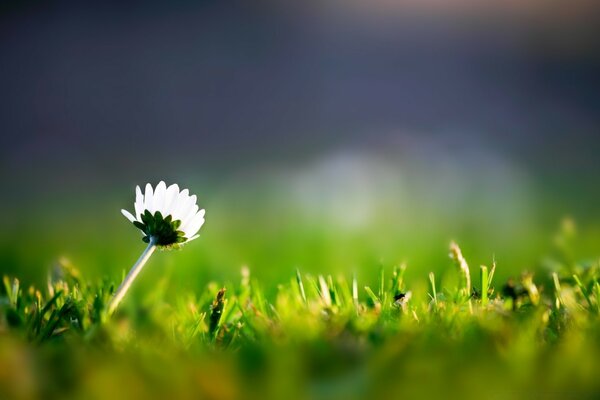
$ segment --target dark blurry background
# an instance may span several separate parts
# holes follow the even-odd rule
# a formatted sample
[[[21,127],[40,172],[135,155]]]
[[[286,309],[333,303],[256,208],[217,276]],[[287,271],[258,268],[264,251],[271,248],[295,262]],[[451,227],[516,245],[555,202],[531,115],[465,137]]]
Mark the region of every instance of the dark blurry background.
[[[134,229],[119,215],[119,208],[132,208],[134,185],[165,179],[191,188],[208,212],[200,241],[179,254],[161,257],[157,263],[188,265],[174,279],[221,277],[247,263],[261,276],[288,276],[294,268],[347,270],[407,260],[417,265],[416,272],[444,267],[448,240],[459,239],[475,263],[489,262],[494,253],[509,271],[533,264],[561,218],[571,214],[590,239],[581,241],[584,254],[593,254],[600,232],[600,192],[598,185],[600,138],[600,29],[597,2],[406,1],[364,1],[240,2],[192,1],[158,2],[4,1],[0,8],[0,160],[3,264],[0,272],[18,273],[36,281],[58,256],[67,255],[90,275],[115,274],[130,265],[143,246]]]

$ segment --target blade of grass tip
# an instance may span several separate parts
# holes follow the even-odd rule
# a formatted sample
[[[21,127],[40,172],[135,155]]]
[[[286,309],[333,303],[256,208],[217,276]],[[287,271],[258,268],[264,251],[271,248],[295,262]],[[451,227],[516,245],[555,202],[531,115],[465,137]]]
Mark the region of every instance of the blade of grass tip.
[[[296,279],[301,297],[305,305],[307,302],[307,300],[305,291],[301,274],[299,269],[296,269]]]
[[[400,266],[396,266],[394,269],[393,274],[392,295],[396,295],[397,294],[403,290],[403,284],[404,274],[406,269],[406,265],[407,264],[403,263]]]
[[[250,270],[248,266],[247,265],[243,265],[240,272],[241,276],[241,286],[245,288],[249,287],[250,285]]]
[[[317,280],[318,279],[311,275],[305,275],[305,279],[307,283],[307,290],[310,292],[306,295],[308,300],[308,297],[315,298],[319,300],[321,299],[320,289],[319,288],[319,284]]]
[[[358,312],[359,303],[358,298],[358,285],[357,280],[356,273],[353,274],[352,285],[352,297],[355,308]]]
[[[491,287],[492,282],[496,268],[496,262],[495,255],[493,255],[492,266],[491,270],[490,271],[488,280],[489,284],[489,287]]]
[[[594,307],[592,302],[589,296],[589,294],[587,290],[582,283],[579,278],[575,273],[573,277],[577,285],[580,289],[590,308],[591,309]]]
[[[16,306],[18,301],[19,296],[20,284],[19,280],[15,278],[13,280],[12,293],[13,299],[12,297],[12,302],[14,306]]]
[[[35,294],[35,306],[34,310],[37,310],[37,312],[41,311],[42,307],[42,295],[40,291],[36,289]]]
[[[13,304],[12,297],[12,286],[10,283],[10,279],[8,276],[4,275],[3,278],[3,283],[8,299],[12,306],[12,302]]]
[[[438,301],[437,300],[437,294],[435,280],[435,276],[433,272],[430,272],[429,275],[429,279],[431,287],[432,293],[432,298],[437,308]]]
[[[451,241],[450,248],[450,258],[454,261],[458,268],[461,273],[462,277],[463,294],[465,298],[470,298],[471,294],[471,284],[470,273],[469,269],[468,264],[465,259],[460,248],[457,243]]]
[[[10,296],[10,279],[7,275],[3,275],[3,277],[2,279],[4,288],[7,295],[8,296]]]
[[[480,267],[481,289],[481,302],[482,306],[486,306],[488,302],[488,291],[489,279],[488,270],[486,266],[481,265]]]
[[[372,290],[369,286],[365,286],[364,288],[370,298],[374,304],[375,305],[381,304],[380,301],[377,296]]]
[[[50,271],[47,274],[46,282],[47,284],[47,292],[49,296],[53,296],[55,291],[55,288],[58,286],[57,281],[53,280],[53,277]]]
[[[320,287],[320,291],[321,297],[324,302],[326,306],[331,306],[332,302],[330,292],[326,282],[323,276],[319,274],[318,278]]]
[[[348,282],[343,275],[338,275],[336,288],[337,287],[339,288],[338,293],[340,298],[340,302],[343,306],[347,307],[353,304],[353,299],[350,287],[349,288]]]
[[[327,279],[327,283],[329,288],[330,296],[332,300],[332,304],[337,305],[335,306],[340,306],[340,299],[338,294],[337,289],[333,281],[332,275],[328,275]]]
[[[552,272],[552,276],[555,289],[555,304],[557,309],[560,309],[563,304],[564,304],[562,298],[562,292],[560,284],[559,278],[556,272]]]

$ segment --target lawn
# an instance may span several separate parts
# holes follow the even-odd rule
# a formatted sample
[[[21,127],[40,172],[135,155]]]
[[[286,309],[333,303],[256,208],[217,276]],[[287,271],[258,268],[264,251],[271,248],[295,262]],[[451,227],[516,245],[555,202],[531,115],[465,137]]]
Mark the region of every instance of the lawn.
[[[597,398],[600,392],[596,366],[600,353],[600,290],[598,261],[578,261],[572,248],[578,241],[572,221],[566,220],[538,264],[527,271],[505,266],[491,254],[483,266],[465,258],[458,243],[433,249],[446,261],[428,271],[422,268],[412,273],[410,262],[356,269],[360,273],[305,271],[300,268],[284,277],[254,276],[252,268],[244,266],[226,279],[180,286],[169,272],[146,274],[113,316],[107,313],[107,304],[123,276],[113,274],[91,279],[66,258],[59,261],[48,271],[47,282],[31,285],[21,282],[18,275],[4,276],[0,296],[0,398],[208,398],[221,399],[244,398],[441,398]],[[158,252],[157,261],[186,252],[186,247],[179,252]],[[186,246],[200,246],[202,238]],[[148,271],[162,266],[150,263]],[[499,271],[509,269],[513,277]]]

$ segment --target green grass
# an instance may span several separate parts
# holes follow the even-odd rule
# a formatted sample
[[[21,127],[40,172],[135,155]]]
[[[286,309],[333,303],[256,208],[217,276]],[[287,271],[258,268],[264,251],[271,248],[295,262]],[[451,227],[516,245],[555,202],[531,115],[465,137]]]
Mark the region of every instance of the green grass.
[[[409,278],[410,265],[383,266],[360,280],[354,275],[297,273],[276,284],[254,278],[246,267],[235,282],[210,282],[203,290],[171,293],[173,289],[167,274],[155,281],[152,289],[127,297],[116,314],[108,318],[105,307],[120,279],[89,280],[65,260],[53,268],[44,287],[23,286],[17,278],[4,276],[0,296],[0,398],[129,398],[136,396],[159,398],[364,398],[411,397],[434,398],[597,398],[600,394],[597,366],[600,358],[600,265],[596,262],[578,262],[570,248],[571,233],[566,227],[557,239],[555,251],[534,274],[526,271],[502,282],[496,278],[504,266],[491,258],[489,266],[471,266],[456,243],[451,245],[448,263],[430,274]]]

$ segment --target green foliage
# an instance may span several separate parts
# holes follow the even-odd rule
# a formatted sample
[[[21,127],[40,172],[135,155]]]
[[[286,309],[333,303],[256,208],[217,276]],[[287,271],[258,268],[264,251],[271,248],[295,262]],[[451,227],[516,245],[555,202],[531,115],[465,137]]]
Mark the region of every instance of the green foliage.
[[[105,308],[116,284],[105,280],[94,284],[85,281],[76,269],[64,261],[50,274],[46,289],[24,288],[17,279],[4,276],[0,299],[0,368],[12,368],[11,352],[35,350],[37,362],[46,362],[46,349],[52,349],[62,356],[48,378],[37,380],[41,397],[63,397],[65,388],[57,390],[45,385],[46,379],[57,379],[62,371],[74,369],[78,380],[70,390],[76,396],[89,397],[89,379],[82,378],[113,359],[120,360],[104,371],[107,388],[118,382],[122,373],[127,381],[141,379],[154,389],[147,396],[158,397],[175,392],[178,397],[199,393],[211,398],[256,397],[330,397],[351,398],[366,395],[381,396],[388,392],[428,396],[449,395],[437,385],[463,397],[516,397],[539,390],[592,398],[600,392],[593,366],[600,355],[600,301],[599,264],[555,261],[557,268],[538,280],[528,271],[504,283],[498,291],[493,286],[496,261],[490,269],[480,266],[480,288],[472,287],[467,263],[456,243],[451,246],[452,259],[462,278],[458,287],[442,287],[433,272],[419,280],[405,280],[406,265],[380,269],[375,277],[375,291],[354,277],[297,273],[273,291],[264,289],[245,267],[238,285],[209,283],[201,293],[181,293],[175,298],[165,298],[166,277],[156,285],[155,290],[127,300],[113,319],[106,318]],[[426,371],[437,384],[430,387],[417,378]],[[86,354],[85,361],[72,360],[66,356],[74,350]],[[324,389],[319,382],[334,382],[341,378],[339,387]],[[11,387],[11,383],[0,375],[0,387]],[[156,373],[154,365],[169,365]],[[456,268],[447,268],[448,274],[456,274]],[[129,364],[137,359],[154,361]],[[207,385],[193,386],[206,379]],[[451,385],[461,381],[461,389]]]

